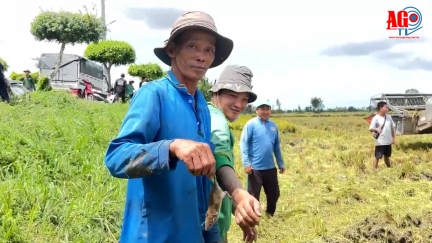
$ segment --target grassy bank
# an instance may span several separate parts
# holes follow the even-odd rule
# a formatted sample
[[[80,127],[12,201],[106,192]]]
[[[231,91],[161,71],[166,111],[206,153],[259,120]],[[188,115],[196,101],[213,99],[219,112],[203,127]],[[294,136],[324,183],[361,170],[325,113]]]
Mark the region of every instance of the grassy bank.
[[[281,196],[274,219],[263,218],[259,231],[259,242],[268,243],[281,242],[383,242],[390,237],[395,242],[403,238],[417,242],[431,242],[432,232],[432,170],[429,162],[432,158],[431,143],[432,135],[398,137],[393,156],[394,167],[390,169],[382,168],[375,173],[370,169],[373,151],[372,138],[366,131],[367,125],[361,116],[337,117],[288,117],[275,118],[282,132],[282,142],[287,173],[280,176]],[[67,94],[50,92],[46,93],[35,93],[30,101],[24,101],[13,106],[0,104],[0,192],[0,242],[24,243],[69,242],[97,243],[117,242],[121,225],[126,181],[112,178],[104,167],[103,158],[108,143],[117,133],[128,105],[118,104],[113,105],[77,100]],[[237,141],[243,124],[252,117],[248,115],[240,118],[233,126]],[[237,226],[233,226],[229,236],[231,242],[240,242],[241,234]],[[237,170],[241,179],[246,179],[241,167],[237,142],[236,153]],[[263,194],[262,202],[265,208],[265,198]]]
[[[125,111],[126,106],[94,103],[73,99],[70,95],[61,93],[54,95],[35,93],[31,101],[12,106],[2,105],[0,121],[2,128],[0,132],[0,155],[1,177],[0,190],[1,220],[0,239],[4,242],[117,242],[124,195],[125,181],[112,179],[103,165],[104,152],[109,141],[116,133]]]

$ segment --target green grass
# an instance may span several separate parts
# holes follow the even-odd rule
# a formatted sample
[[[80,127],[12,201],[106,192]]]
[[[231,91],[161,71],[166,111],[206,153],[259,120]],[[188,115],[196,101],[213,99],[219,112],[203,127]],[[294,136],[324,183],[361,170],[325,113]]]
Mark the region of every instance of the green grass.
[[[384,168],[382,161],[378,172],[371,169],[373,150],[372,136],[367,132],[367,125],[361,115],[345,117],[305,117],[283,116],[274,118],[286,132],[282,137],[283,154],[287,168],[286,174],[280,176],[281,195],[275,217],[270,219],[263,216],[259,231],[259,242],[265,243],[292,242],[387,242],[389,238],[396,242],[402,238],[410,238],[415,242],[432,242],[432,171],[430,162],[432,158],[432,135],[398,137],[393,156],[393,169]],[[77,100],[67,94],[54,92],[42,93],[35,92],[30,101],[25,100],[12,106],[0,104],[0,205],[0,242],[17,243],[32,242],[36,243],[57,242],[98,243],[118,242],[124,205],[126,181],[111,177],[104,166],[103,159],[108,143],[117,133],[128,105],[117,104],[113,105]],[[228,237],[231,243],[241,242],[241,232],[234,223]],[[242,125],[252,116],[244,116],[234,124],[237,143]],[[245,176],[240,165],[238,142],[235,148],[238,175],[244,182]],[[260,199],[265,209],[265,194]]]

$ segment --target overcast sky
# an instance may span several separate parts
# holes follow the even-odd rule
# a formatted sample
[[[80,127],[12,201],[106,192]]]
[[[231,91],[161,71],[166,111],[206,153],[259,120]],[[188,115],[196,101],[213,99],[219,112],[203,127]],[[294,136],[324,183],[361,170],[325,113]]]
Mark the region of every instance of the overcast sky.
[[[254,75],[253,81],[254,89],[260,99],[280,100],[283,108],[295,108],[299,105],[303,107],[310,104],[311,97],[317,96],[322,98],[326,107],[345,106],[367,106],[372,95],[385,92],[403,92],[409,88],[416,88],[421,92],[432,93],[432,2],[422,0],[398,1],[350,1],[334,0],[328,1],[306,0],[295,2],[272,0],[263,1],[225,0],[216,1],[202,0],[175,1],[171,0],[148,0],[144,1],[130,0],[106,0],[106,10],[107,22],[117,21],[110,26],[109,39],[126,41],[133,45],[137,53],[137,63],[157,62],[165,69],[169,69],[153,55],[153,47],[161,46],[168,35],[173,22],[184,10],[201,10],[210,13],[215,20],[219,32],[234,41],[234,49],[228,60],[222,66],[209,70],[208,75],[213,81],[227,64],[238,64],[250,67]],[[38,1],[14,0],[2,5],[2,13],[0,17],[0,56],[10,64],[10,71],[21,71],[27,68],[36,71],[33,59],[43,52],[58,52],[60,48],[59,44],[35,41],[29,31],[31,22],[41,9],[48,9],[74,11],[81,9],[84,4],[91,6],[91,0],[42,0]],[[414,6],[421,11],[423,19],[423,28],[416,33],[420,38],[416,40],[399,40],[387,38],[398,34],[393,31],[386,30],[389,9],[397,11],[409,6]],[[86,46],[66,46],[65,53],[82,55]],[[117,77],[123,72],[127,73],[127,66],[113,67],[112,76]],[[100,5],[100,1],[94,0],[95,4]]]

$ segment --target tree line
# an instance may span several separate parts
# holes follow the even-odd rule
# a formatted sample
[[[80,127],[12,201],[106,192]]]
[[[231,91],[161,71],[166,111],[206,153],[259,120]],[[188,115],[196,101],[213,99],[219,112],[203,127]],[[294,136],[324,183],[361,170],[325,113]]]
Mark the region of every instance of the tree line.
[[[320,97],[312,97],[310,101],[310,105],[302,107],[300,105],[295,109],[282,109],[282,105],[279,99],[277,98],[274,103],[273,108],[272,106],[273,113],[305,113],[312,112],[310,113],[332,112],[353,112],[372,111],[372,107],[369,106],[365,107],[356,107],[350,106],[346,107],[342,107],[326,108],[323,101]],[[249,104],[244,112],[247,113],[254,113],[256,108],[253,104]]]
[[[300,113],[311,112],[315,113],[326,112],[369,112],[374,111],[376,107],[370,106],[357,107],[351,106],[339,106],[331,108],[326,108],[323,101],[320,97],[312,97],[310,101],[310,106],[304,106],[303,109],[300,105],[295,109],[282,109],[280,100],[277,98],[274,103],[275,105],[272,107],[273,113]],[[416,88],[412,88],[405,90],[404,94],[418,94],[420,93]],[[255,108],[253,104],[249,104],[244,112],[247,113],[255,113]]]
[[[146,77],[148,81],[156,80],[163,76],[166,72],[157,63],[135,63],[136,59],[136,53],[133,47],[129,43],[118,40],[104,40],[103,38],[108,30],[103,21],[97,16],[98,15],[94,4],[91,12],[84,5],[84,11],[73,12],[61,11],[50,11],[42,10],[33,20],[30,25],[30,31],[36,41],[42,41],[58,43],[60,45],[59,56],[53,71],[50,76],[51,79],[56,76],[62,61],[63,54],[67,45],[84,44],[88,44],[83,54],[85,58],[99,63],[104,66],[108,73],[107,79],[111,84],[111,70],[112,66],[129,65],[128,74],[133,77]],[[12,72],[9,79],[16,80],[22,80],[24,75],[20,72]],[[5,66],[5,72],[9,68],[7,61],[0,58],[0,60]],[[32,77],[38,78],[39,73],[32,73]]]

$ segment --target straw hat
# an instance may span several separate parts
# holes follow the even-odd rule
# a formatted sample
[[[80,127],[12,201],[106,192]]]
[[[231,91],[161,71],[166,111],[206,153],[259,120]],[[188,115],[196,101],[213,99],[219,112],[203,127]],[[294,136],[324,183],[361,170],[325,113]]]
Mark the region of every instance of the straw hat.
[[[202,29],[210,32],[216,36],[215,58],[213,62],[210,66],[210,68],[216,67],[222,64],[230,55],[233,49],[233,42],[232,40],[221,35],[217,31],[217,29],[214,21],[210,15],[206,13],[199,11],[190,11],[181,15],[175,22],[172,28],[169,38],[165,42],[165,46],[156,48],[154,50],[155,55],[164,63],[169,66],[171,66],[171,59],[168,55],[165,48],[171,43],[173,39],[181,33],[187,30],[192,29]]]

